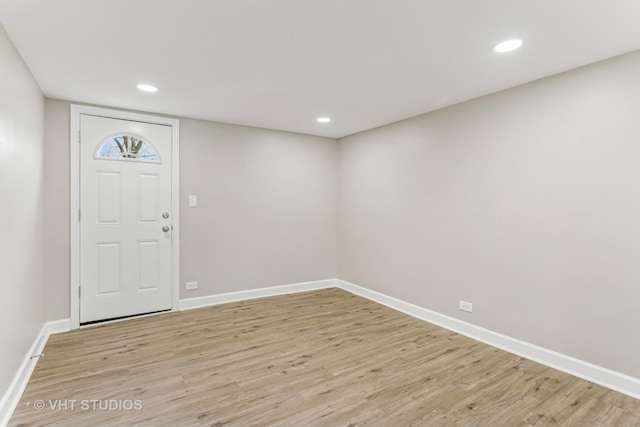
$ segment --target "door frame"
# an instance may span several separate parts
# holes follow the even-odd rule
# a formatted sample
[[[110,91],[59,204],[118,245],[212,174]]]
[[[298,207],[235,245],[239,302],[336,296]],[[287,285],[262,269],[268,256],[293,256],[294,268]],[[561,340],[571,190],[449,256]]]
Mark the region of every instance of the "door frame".
[[[172,266],[171,289],[171,311],[179,311],[179,272],[180,222],[179,209],[180,205],[179,182],[179,120],[170,118],[82,105],[70,104],[70,284],[70,329],[78,329],[80,325],[80,222],[79,218],[80,200],[80,115],[87,115],[170,126],[172,130],[171,206],[173,219],[171,258]]]

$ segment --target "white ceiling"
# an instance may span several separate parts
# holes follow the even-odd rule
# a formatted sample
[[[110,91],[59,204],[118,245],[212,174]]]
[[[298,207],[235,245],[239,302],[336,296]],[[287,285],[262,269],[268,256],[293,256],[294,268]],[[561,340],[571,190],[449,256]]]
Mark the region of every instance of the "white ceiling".
[[[416,115],[640,48],[640,0],[0,0],[0,20],[47,97],[332,137],[340,137]],[[501,55],[492,51],[493,44],[516,36],[525,42],[519,51]],[[141,82],[152,83],[161,89],[155,94],[140,93],[134,86]],[[318,124],[315,119],[322,114],[334,118],[331,124]]]

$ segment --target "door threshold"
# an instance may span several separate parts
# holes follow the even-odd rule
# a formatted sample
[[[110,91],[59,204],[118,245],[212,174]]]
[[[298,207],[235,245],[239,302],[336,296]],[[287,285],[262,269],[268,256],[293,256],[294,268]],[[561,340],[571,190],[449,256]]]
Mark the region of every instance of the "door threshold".
[[[146,317],[167,313],[172,311],[172,309],[166,309],[157,311],[124,316],[106,319],[92,321],[80,323],[80,328],[84,328],[100,326],[108,324]]]

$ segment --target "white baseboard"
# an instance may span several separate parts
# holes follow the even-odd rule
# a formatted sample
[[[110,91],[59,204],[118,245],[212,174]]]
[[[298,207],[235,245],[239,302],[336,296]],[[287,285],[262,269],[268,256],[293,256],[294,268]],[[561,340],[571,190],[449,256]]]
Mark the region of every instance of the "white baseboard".
[[[305,282],[293,284],[253,289],[235,292],[185,299],[180,300],[179,306],[181,311],[200,308],[234,302],[259,298],[310,291],[315,290],[336,287],[336,279],[329,279],[317,281]]]
[[[32,344],[8,389],[0,401],[0,426],[6,426],[19,402],[22,395],[34,370],[39,358],[30,358],[34,355],[41,355],[50,335],[70,331],[70,319],[65,319],[61,320],[48,322],[43,325],[39,333]]]
[[[640,379],[599,366],[541,347],[462,321],[424,308],[342,280],[336,280],[337,287],[417,318],[442,327],[468,337],[575,376],[625,394],[640,400]]]
[[[69,332],[71,323],[70,319],[59,319],[61,320],[51,321],[46,324],[47,326],[49,335],[57,334],[60,333]]]
[[[44,324],[23,360],[14,378],[5,394],[0,402],[0,426],[6,426],[19,402],[34,369],[38,361],[38,358],[31,358],[31,356],[41,354],[48,339],[48,329],[47,324]]]

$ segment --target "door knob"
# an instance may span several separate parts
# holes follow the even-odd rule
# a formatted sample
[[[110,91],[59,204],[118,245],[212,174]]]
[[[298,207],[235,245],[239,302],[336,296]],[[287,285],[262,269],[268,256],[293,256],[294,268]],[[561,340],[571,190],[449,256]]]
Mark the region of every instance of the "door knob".
[[[166,219],[170,217],[168,216],[170,216],[168,212],[164,212],[162,215],[162,218]]]
[[[168,232],[170,229],[170,227],[165,225],[165,226],[162,227],[162,231],[164,232]]]

